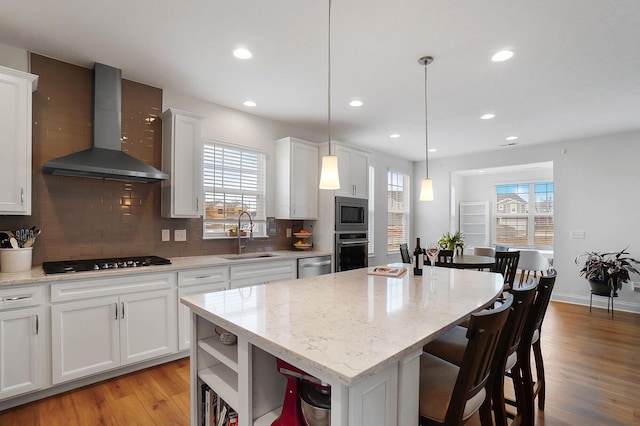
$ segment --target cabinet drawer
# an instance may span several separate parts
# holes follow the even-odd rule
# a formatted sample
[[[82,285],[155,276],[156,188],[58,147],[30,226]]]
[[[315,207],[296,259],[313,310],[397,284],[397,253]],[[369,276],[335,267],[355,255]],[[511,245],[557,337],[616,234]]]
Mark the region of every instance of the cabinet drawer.
[[[43,302],[43,286],[38,286],[36,287],[14,287],[0,290],[0,311],[24,307],[41,305]]]
[[[230,287],[235,288],[266,283],[264,282],[292,279],[296,279],[297,272],[295,259],[290,261],[268,262],[246,265],[239,265],[230,267]]]
[[[188,286],[205,284],[222,283],[226,284],[229,278],[229,267],[221,267],[217,268],[203,268],[178,272],[178,286]]]
[[[176,273],[161,273],[155,274],[131,275],[120,277],[98,279],[94,278],[83,280],[66,281],[61,283],[56,283],[51,285],[51,302],[56,302],[77,300],[102,296],[107,296],[145,291],[164,289],[170,288],[176,284]]]

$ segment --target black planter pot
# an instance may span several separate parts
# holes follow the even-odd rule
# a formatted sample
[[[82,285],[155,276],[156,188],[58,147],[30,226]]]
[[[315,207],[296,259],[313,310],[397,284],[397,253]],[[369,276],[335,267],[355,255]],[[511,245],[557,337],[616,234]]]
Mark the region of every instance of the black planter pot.
[[[593,293],[598,295],[607,296],[611,295],[611,290],[610,282],[596,279],[588,279],[590,286]],[[611,284],[613,284],[613,297],[617,297],[617,284],[614,280]]]

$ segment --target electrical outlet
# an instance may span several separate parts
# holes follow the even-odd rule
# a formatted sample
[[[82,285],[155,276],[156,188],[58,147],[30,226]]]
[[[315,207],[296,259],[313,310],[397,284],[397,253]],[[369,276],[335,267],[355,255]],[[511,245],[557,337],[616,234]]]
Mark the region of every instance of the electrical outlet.
[[[177,241],[186,241],[186,230],[175,230],[174,235],[174,240]]]
[[[584,239],[585,237],[585,231],[570,231],[570,239]]]
[[[161,241],[165,242],[170,241],[170,230],[168,229],[162,229],[162,234]]]
[[[291,228],[287,228],[286,231],[286,237],[289,238],[292,236],[292,230]]]

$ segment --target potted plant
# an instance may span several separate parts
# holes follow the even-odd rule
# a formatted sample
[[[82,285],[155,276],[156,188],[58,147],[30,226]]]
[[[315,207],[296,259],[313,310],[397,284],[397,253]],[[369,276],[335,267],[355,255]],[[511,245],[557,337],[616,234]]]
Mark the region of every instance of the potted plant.
[[[463,235],[460,231],[456,231],[453,235],[448,232],[442,235],[442,236],[438,241],[438,243],[442,249],[450,250],[454,250],[454,253],[458,251],[458,249],[461,253],[464,246],[464,239]]]
[[[628,281],[630,277],[630,273],[640,274],[640,272],[634,265],[640,265],[640,262],[628,256],[629,254],[626,249],[616,252],[586,252],[574,259],[576,264],[583,264],[579,274],[588,280],[593,291],[602,294],[609,294],[617,297],[617,291],[621,289],[623,283]]]

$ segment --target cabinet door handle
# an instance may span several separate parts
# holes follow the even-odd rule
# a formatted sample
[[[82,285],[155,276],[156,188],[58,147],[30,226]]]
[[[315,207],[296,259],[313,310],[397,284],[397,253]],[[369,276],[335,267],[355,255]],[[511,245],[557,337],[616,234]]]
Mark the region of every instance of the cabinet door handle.
[[[16,297],[11,297],[3,298],[2,301],[5,302],[10,302],[17,301],[21,300],[30,299],[31,296],[14,296]]]
[[[21,205],[24,206],[24,188],[21,187]]]
[[[35,334],[39,334],[39,317],[37,313],[35,316]]]
[[[122,309],[121,312],[121,319],[124,319],[125,317],[125,306],[124,302],[121,302]]]
[[[118,302],[114,303],[115,307],[115,318],[113,319],[117,320],[118,318],[118,307],[117,303]]]
[[[196,211],[199,212],[199,197],[196,197]]]

